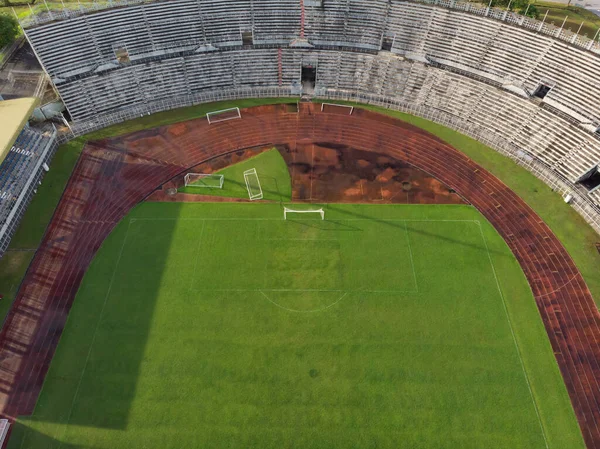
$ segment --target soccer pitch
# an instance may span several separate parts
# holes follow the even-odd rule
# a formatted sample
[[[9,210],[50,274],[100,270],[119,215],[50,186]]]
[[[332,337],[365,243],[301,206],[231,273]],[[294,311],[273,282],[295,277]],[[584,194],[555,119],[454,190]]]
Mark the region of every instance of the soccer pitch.
[[[527,282],[508,247],[477,211],[467,206],[326,205],[324,222],[318,214],[300,214],[283,219],[283,208],[277,204],[182,204],[144,203],[127,216],[106,241],[84,279],[33,416],[19,420],[9,444],[11,448],[299,448],[583,448],[583,444],[568,397]]]

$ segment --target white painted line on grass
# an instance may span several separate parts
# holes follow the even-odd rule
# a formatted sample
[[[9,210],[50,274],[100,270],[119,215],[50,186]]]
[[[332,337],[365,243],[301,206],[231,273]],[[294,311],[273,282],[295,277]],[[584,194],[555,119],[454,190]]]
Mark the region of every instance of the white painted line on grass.
[[[523,374],[531,397],[545,444],[546,449],[549,448],[545,430],[542,422],[537,403],[533,394],[530,382],[516,337],[507,307],[505,298],[502,292],[495,268],[481,224],[482,223],[477,222],[480,232],[480,233],[485,246],[498,291],[501,298],[506,317],[508,322],[515,348],[518,355]]]
[[[65,429],[63,433],[59,447],[59,449],[63,446],[65,439],[65,435],[67,431],[78,396],[87,366],[90,358],[97,334],[99,328],[102,320],[104,311],[113,285],[124,250],[129,234],[130,228],[132,221],[129,221],[124,239],[110,280],[109,285],[98,319],[85,361],[84,365],[73,399],[65,425]]]
[[[268,297],[262,290],[258,290],[268,301],[277,307],[290,312],[301,313],[312,313],[321,312],[331,308],[339,303],[344,297],[348,295],[348,292],[346,292],[338,299],[333,303],[323,308],[311,310],[305,310],[307,311],[293,309],[282,306]]]
[[[410,258],[410,261],[412,269],[414,282],[415,284],[416,292],[419,293],[418,283],[417,278],[416,271],[414,263],[414,259],[410,241],[409,233],[408,232],[407,224],[405,221],[405,230],[406,240],[408,245]]]

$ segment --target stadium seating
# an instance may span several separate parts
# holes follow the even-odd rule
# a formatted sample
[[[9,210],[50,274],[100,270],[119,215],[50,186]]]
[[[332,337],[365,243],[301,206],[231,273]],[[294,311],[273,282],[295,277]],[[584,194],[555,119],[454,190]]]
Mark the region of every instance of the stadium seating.
[[[302,65],[317,66],[316,96],[372,102],[426,116],[466,133],[508,154],[520,154],[539,162],[573,185],[600,161],[600,140],[594,132],[600,123],[600,93],[591,87],[600,84],[600,47],[588,39],[544,23],[480,5],[443,0],[422,3],[397,0],[264,0],[260,2],[248,0],[174,0],[133,2],[126,7],[88,11],[54,13],[52,22],[38,17],[25,24],[27,34],[61,94],[78,129],[90,129],[149,112],[221,98],[251,96],[252,91],[292,96],[300,94]],[[532,97],[542,82],[551,88],[542,99]],[[69,15],[69,20],[55,20],[62,16]]]
[[[0,258],[6,250],[13,234],[44,174],[44,164],[48,162],[54,154],[57,147],[55,129],[43,131],[25,128],[19,135],[7,156],[0,166]]]

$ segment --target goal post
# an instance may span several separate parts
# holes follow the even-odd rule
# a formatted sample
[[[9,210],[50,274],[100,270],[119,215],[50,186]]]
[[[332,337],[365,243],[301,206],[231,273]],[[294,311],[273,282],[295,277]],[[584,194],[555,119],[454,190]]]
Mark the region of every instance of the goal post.
[[[249,197],[251,201],[263,199],[263,193],[258,175],[256,170],[257,169],[254,168],[247,170],[243,173]]]
[[[186,187],[204,188],[208,188],[219,189],[223,188],[224,180],[224,175],[214,174],[189,173],[185,175],[184,182]]]
[[[297,213],[302,214],[311,213],[315,214],[319,214],[321,218],[321,220],[324,220],[325,216],[324,208],[305,210],[301,210],[293,209],[286,207],[284,207],[284,220],[288,220],[288,214],[295,214]]]
[[[212,124],[225,121],[236,119],[241,119],[241,113],[239,107],[231,108],[216,111],[208,112],[206,115],[209,124]]]
[[[343,115],[352,115],[354,110],[354,106],[340,104],[330,103],[321,103],[321,112],[329,113],[333,113]]]

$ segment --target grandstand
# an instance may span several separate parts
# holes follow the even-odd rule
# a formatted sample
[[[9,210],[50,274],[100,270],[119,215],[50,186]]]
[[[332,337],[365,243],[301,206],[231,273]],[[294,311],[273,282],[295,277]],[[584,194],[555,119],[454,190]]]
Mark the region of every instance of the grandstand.
[[[15,100],[0,101],[0,123],[4,124],[0,132],[0,257],[4,254],[15,231],[45,172],[49,170],[48,164],[57,147],[57,132],[54,127],[43,130],[30,127],[27,122],[37,104],[35,99],[26,98]]]
[[[109,2],[73,11],[52,11],[26,19],[22,24],[29,39],[69,110],[75,136],[148,113],[220,99],[306,95],[376,104],[422,116],[465,133],[514,158],[564,195],[574,197],[573,205],[596,229],[600,231],[600,194],[594,183],[580,183],[596,172],[600,157],[600,93],[590,87],[600,84],[600,47],[595,40],[506,11],[451,1],[411,2],[394,0],[330,1],[249,1],[159,0],[155,1]]]

